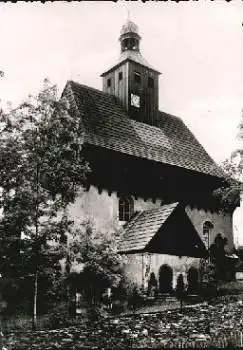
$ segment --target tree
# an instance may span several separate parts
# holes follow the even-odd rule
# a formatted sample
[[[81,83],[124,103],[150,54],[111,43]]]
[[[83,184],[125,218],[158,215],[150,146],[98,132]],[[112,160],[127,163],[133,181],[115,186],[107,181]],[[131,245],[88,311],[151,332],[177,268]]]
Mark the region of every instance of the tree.
[[[177,297],[180,301],[180,309],[182,312],[182,305],[185,292],[185,286],[183,276],[184,275],[180,274],[179,275],[177,279],[176,292]]]
[[[226,281],[232,280],[234,275],[234,262],[227,258],[225,247],[227,244],[228,239],[224,237],[223,238],[221,234],[217,234],[215,238],[214,242],[210,247],[210,255],[211,263],[214,264],[215,270],[215,275],[217,280]]]
[[[239,147],[231,153],[231,156],[223,162],[222,167],[225,173],[226,181],[222,187],[214,191],[215,196],[219,199],[221,203],[224,210],[233,209],[240,204],[240,196],[243,190],[243,182],[242,184],[243,178],[243,109],[242,114],[240,122],[238,126],[237,138],[239,141]]]
[[[36,328],[37,316],[37,304],[39,282],[48,278],[56,281],[56,276],[60,273],[59,260],[67,255],[66,235],[73,231],[73,222],[69,220],[66,211],[69,204],[74,202],[85,182],[89,168],[82,156],[82,147],[80,118],[76,116],[72,107],[64,96],[58,101],[56,87],[51,85],[46,78],[43,87],[37,96],[29,96],[28,100],[15,109],[11,109],[8,113],[1,112],[0,119],[0,162],[1,206],[2,214],[0,219],[1,255],[1,264],[0,268],[3,275],[21,279],[34,278],[33,303],[33,328]],[[23,246],[19,246],[23,235],[28,238]]]
[[[116,253],[117,237],[121,231],[113,229],[109,231],[102,232],[98,230],[88,221],[83,223],[82,227],[78,227],[76,232],[74,232],[69,247],[71,261],[80,264],[82,267],[78,280],[79,287],[77,286],[91,305],[95,305],[101,301],[101,296],[107,288],[117,288],[125,275],[124,266],[125,258]]]
[[[233,271],[233,266],[229,259],[227,259],[225,248],[227,244],[227,238],[223,238],[221,234],[217,234],[213,242],[210,246],[209,251],[209,260],[204,260],[204,264],[202,264],[203,260],[202,258],[200,269],[201,281],[201,287],[200,289],[204,294],[207,299],[210,299],[217,295],[217,293],[220,281],[227,281],[233,278],[232,269]]]
[[[150,277],[148,283],[148,295],[151,296],[157,296],[158,292],[158,283],[154,272],[153,271],[150,275]]]
[[[198,292],[198,270],[196,268],[192,267],[190,267],[187,273],[187,282],[188,280],[187,293],[190,294],[197,294]]]

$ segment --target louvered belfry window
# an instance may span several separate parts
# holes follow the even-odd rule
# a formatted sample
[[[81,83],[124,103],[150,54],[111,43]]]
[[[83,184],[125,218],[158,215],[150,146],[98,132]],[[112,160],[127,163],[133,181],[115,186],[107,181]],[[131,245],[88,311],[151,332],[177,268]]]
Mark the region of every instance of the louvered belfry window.
[[[119,76],[119,80],[120,82],[123,78],[123,72],[119,72],[118,78]]]
[[[134,72],[134,82],[139,83],[137,84],[141,84],[141,77],[140,73],[136,72]]]
[[[155,87],[154,86],[154,79],[152,77],[148,77],[148,86],[151,88]]]
[[[131,217],[133,215],[134,209],[134,202],[132,198],[131,197],[122,196],[119,200],[119,220],[122,221],[128,221]]]

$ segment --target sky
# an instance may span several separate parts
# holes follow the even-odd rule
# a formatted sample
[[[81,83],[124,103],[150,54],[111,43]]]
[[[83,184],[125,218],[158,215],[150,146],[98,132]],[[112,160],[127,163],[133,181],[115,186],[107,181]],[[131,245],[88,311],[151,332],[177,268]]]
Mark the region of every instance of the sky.
[[[116,61],[120,52],[120,44],[118,40],[122,25],[126,22],[128,9],[131,19],[138,25],[141,37],[141,53],[152,66],[162,73],[160,77],[159,104],[161,110],[181,117],[207,151],[217,163],[223,162],[239,144],[237,137],[237,126],[242,115],[243,101],[243,1],[236,1],[227,2],[222,0],[214,1],[201,0],[176,3],[172,1],[163,2],[135,2],[119,1],[115,3],[106,1],[68,2],[25,3],[23,2],[0,4],[0,71],[4,71],[4,77],[0,78],[0,99],[3,106],[9,101],[15,105],[40,89],[43,80],[47,77],[56,84],[61,92],[67,80],[71,79],[102,90],[100,75]],[[243,245],[243,205],[234,213],[235,242]]]

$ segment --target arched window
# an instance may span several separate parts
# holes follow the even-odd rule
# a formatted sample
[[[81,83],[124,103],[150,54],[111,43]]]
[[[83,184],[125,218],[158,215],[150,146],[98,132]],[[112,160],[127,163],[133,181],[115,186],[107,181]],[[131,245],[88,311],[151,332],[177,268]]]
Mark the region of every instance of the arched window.
[[[122,221],[127,221],[130,219],[134,212],[134,202],[132,198],[130,197],[121,196],[119,200],[119,220]]]
[[[209,248],[210,244],[210,235],[212,228],[213,230],[214,225],[209,221],[205,221],[203,225],[203,240],[207,248]]]

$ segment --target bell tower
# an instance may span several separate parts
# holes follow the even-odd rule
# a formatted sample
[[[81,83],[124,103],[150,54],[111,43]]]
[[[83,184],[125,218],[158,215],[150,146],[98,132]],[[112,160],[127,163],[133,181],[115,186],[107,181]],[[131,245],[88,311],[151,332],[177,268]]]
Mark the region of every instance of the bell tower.
[[[117,62],[108,70],[101,75],[103,78],[103,91],[115,95],[120,101],[123,106],[126,110],[129,117],[135,120],[152,125],[156,125],[158,117],[158,106],[159,78],[160,72],[151,67],[141,54],[140,47],[141,36],[139,34],[138,26],[128,18],[127,22],[122,27],[119,40],[120,41],[121,49],[120,56]]]

